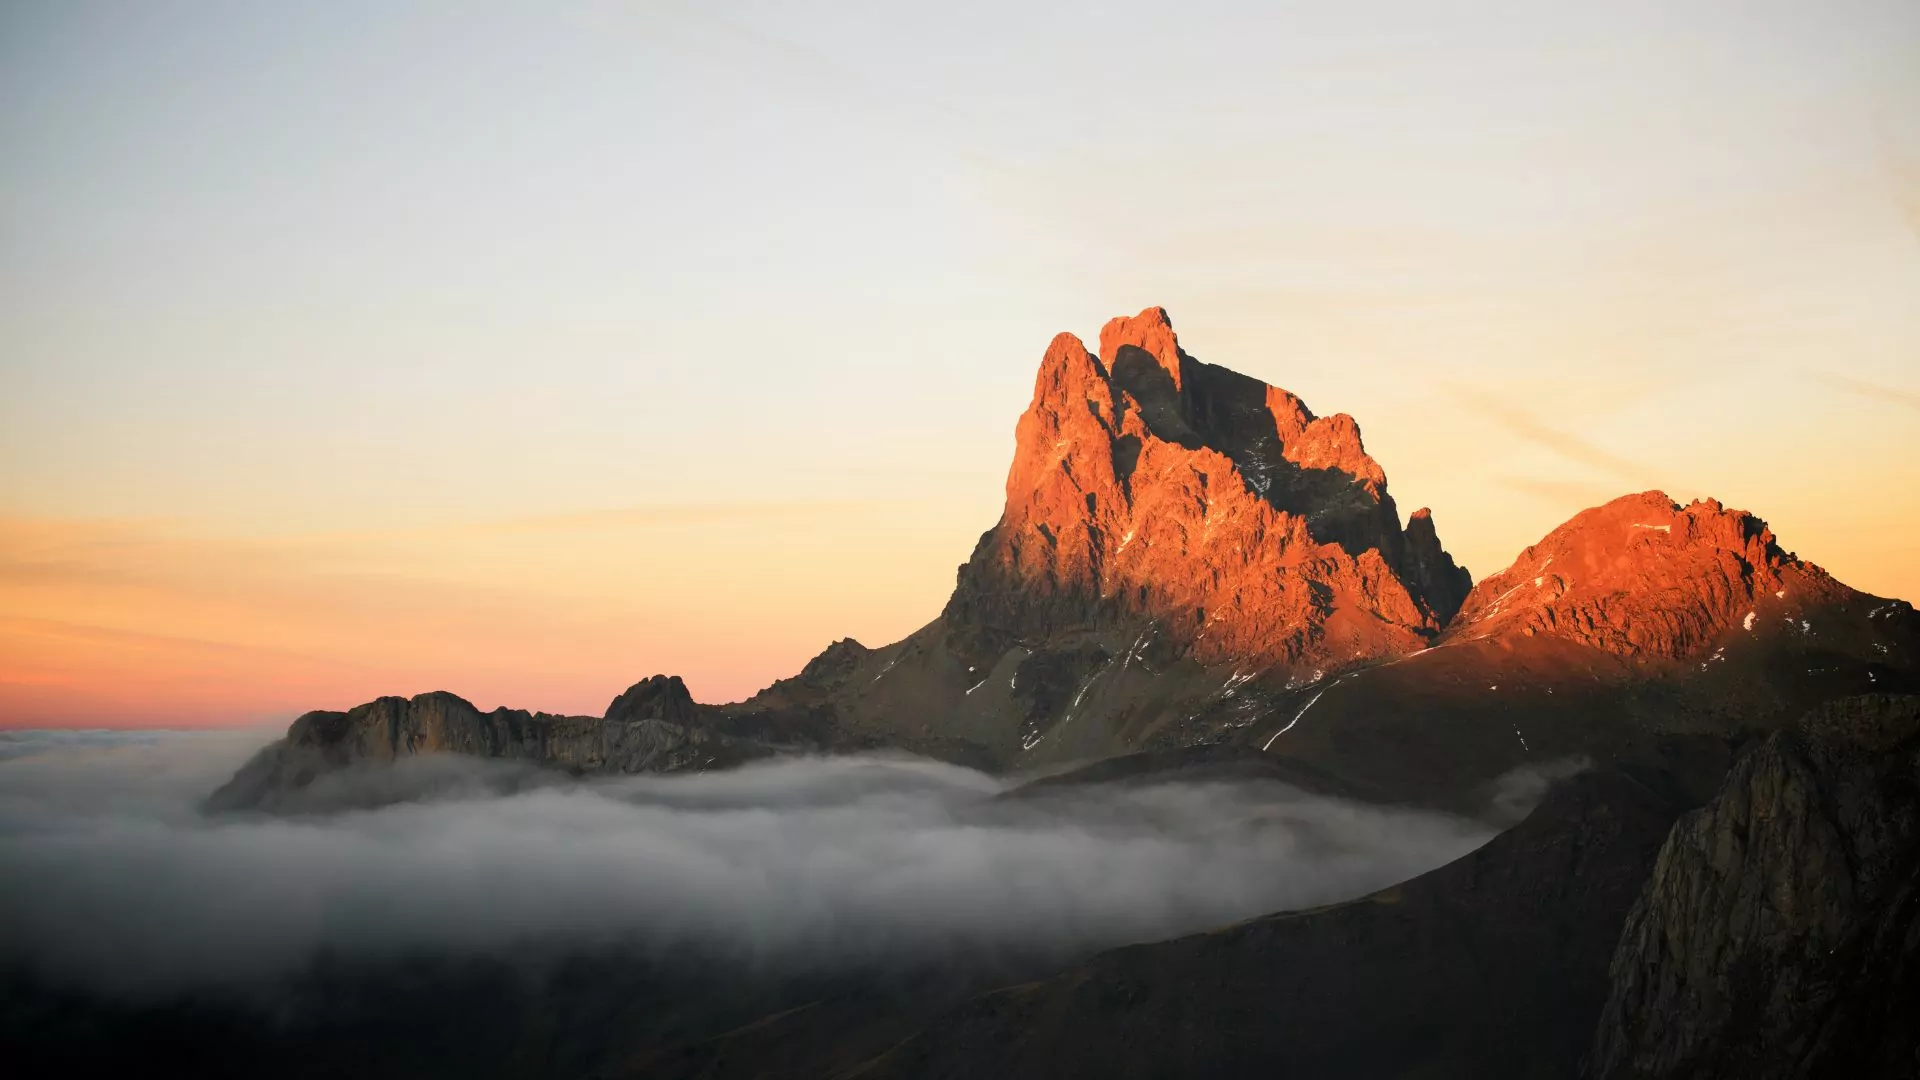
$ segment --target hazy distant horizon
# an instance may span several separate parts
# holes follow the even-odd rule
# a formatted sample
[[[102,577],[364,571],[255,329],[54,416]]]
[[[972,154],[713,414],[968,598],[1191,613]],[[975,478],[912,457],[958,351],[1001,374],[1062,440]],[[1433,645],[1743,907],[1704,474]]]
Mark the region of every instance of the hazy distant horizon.
[[[0,15],[0,651],[0,727],[269,724],[308,710],[445,688],[481,705],[593,714],[637,678],[679,673],[702,701],[744,698],[845,635],[881,646],[937,615],[959,564],[998,515],[1013,429],[1050,336],[1164,304],[1190,353],[1295,391],[1317,412],[1355,415],[1403,513],[1430,505],[1443,542],[1480,579],[1579,509],[1648,487],[1754,510],[1798,553],[1866,592],[1920,597],[1920,57],[1920,6],[1860,0],[1838,4],[1635,3],[1516,12],[1491,4],[1117,5],[978,5],[934,11],[803,3],[599,5],[572,11],[457,5],[10,5]]]

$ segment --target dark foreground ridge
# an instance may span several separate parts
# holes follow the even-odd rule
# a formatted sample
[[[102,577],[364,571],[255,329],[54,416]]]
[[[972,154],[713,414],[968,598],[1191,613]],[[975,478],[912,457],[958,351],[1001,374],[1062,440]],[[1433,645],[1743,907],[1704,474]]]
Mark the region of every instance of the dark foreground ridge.
[[[895,1046],[831,1045],[788,1075],[941,1078],[984,1077],[1296,1077],[1334,1078],[1570,1076],[1585,1048],[1605,992],[1611,945],[1685,795],[1612,770],[1583,774],[1558,789],[1521,824],[1464,859],[1380,893],[1333,907],[1270,916],[1205,934],[1111,951],[1053,977],[1002,989],[940,1012]],[[819,1042],[803,1015],[740,1031],[702,1048],[702,1067],[685,1075],[769,1076],[796,1043]]]
[[[1717,797],[1673,828],[1613,955],[1611,991],[1596,1036],[1587,1075],[1604,1080],[1638,1080],[1817,1077],[1896,1078],[1920,1075],[1920,868],[1920,698],[1875,696],[1835,701],[1792,728],[1776,733],[1734,767]]]

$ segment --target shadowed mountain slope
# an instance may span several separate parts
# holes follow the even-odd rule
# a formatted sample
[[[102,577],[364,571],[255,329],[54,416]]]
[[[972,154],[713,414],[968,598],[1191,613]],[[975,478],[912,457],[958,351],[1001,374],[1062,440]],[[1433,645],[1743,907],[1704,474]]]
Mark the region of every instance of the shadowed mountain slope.
[[[1902,1078],[1920,1075],[1920,1033],[1911,1022],[1920,1006],[1920,697],[1878,695],[1835,702],[1772,737],[1737,763],[1717,797],[1673,828],[1612,958],[1612,990],[1599,1024],[1587,1074],[1612,1080],[1822,1077]]]
[[[1113,950],[1044,980],[1007,987],[918,1020],[911,1035],[888,1044],[876,1036],[894,1030],[883,1015],[835,1023],[830,1002],[814,1013],[771,1018],[687,1051],[680,1072],[648,1073],[719,1078],[790,1075],[850,1078],[1284,1076],[1337,1078],[1568,1077],[1574,1073],[1605,995],[1612,944],[1674,817],[1691,801],[1682,785],[1654,771],[1641,780],[1613,770],[1577,776],[1552,793],[1525,821],[1467,857],[1380,893],[1333,907],[1269,916],[1205,934]]]

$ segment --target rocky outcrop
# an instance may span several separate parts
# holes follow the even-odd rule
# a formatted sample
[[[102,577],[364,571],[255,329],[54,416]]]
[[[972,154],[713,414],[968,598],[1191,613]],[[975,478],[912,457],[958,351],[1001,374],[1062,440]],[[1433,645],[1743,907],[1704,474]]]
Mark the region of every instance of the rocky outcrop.
[[[1628,921],[1611,964],[1611,988],[1588,1064],[1588,1076],[1610,1080],[1668,1078],[1909,1077],[1920,1074],[1920,1034],[1911,1023],[1920,999],[1920,696],[1867,696],[1837,701],[1771,738],[1735,765],[1717,798],[1676,824]]]
[[[1014,645],[1040,643],[1063,632],[1103,625],[1155,626],[1176,652],[1206,665],[1230,662],[1277,672],[1304,671],[1411,652],[1436,633],[1464,598],[1468,579],[1441,547],[1424,511],[1403,531],[1382,470],[1364,449],[1358,425],[1346,414],[1318,418],[1293,394],[1220,367],[1201,363],[1182,351],[1162,308],[1107,323],[1097,357],[1070,333],[1057,336],[1043,359],[1032,402],[1018,423],[1005,511],[962,570],[943,622],[970,663],[983,668]]]
[[[679,676],[655,675],[634,685],[613,700],[605,714],[607,722],[628,723],[645,720],[658,720],[682,726],[695,722],[701,710]]]
[[[1402,572],[1407,577],[1414,592],[1428,599],[1436,614],[1446,622],[1451,621],[1469,594],[1473,584],[1469,572],[1454,561],[1438,539],[1430,508],[1420,508],[1410,516],[1404,534],[1404,556]]]
[[[785,748],[807,749],[804,738],[782,743],[728,728],[718,710],[694,703],[679,677],[656,676],[638,683],[615,699],[604,717],[565,716],[500,708],[485,713],[452,693],[436,692],[408,698],[384,697],[346,711],[314,711],[299,717],[284,738],[261,751],[206,801],[208,811],[296,808],[302,792],[320,776],[359,766],[378,766],[418,755],[448,753],[527,763],[581,774],[673,771],[693,767],[729,766]]]
[[[1683,506],[1654,491],[1620,498],[1581,513],[1524,551],[1511,567],[1480,582],[1469,595],[1447,637],[1457,641],[1501,635],[1551,635],[1636,661],[1705,660],[1734,633],[1775,634],[1783,624],[1806,633],[1798,620],[1806,613],[1853,602],[1864,619],[1871,599],[1834,580],[1820,568],[1782,550],[1765,522],[1745,511],[1731,510],[1710,499]]]
[[[797,675],[777,681],[742,705],[747,708],[761,708],[820,705],[847,687],[857,671],[876,654],[853,638],[843,638],[835,641],[805,664]]]

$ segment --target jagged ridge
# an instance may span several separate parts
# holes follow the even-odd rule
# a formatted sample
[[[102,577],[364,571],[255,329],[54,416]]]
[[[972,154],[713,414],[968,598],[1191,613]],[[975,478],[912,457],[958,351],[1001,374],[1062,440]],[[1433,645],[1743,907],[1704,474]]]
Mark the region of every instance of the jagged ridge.
[[[785,749],[813,749],[829,736],[804,716],[762,717],[752,728],[730,723],[721,709],[695,703],[680,678],[658,675],[641,681],[614,699],[603,717],[569,716],[503,708],[482,712],[465,699],[441,690],[408,698],[389,695],[346,711],[312,711],[295,720],[284,739],[262,750],[207,800],[206,809],[216,812],[256,808],[298,808],[298,793],[324,774],[359,765],[379,765],[422,754],[447,753],[527,762],[577,773],[624,773],[732,766]]]
[[[1103,621],[1151,620],[1201,664],[1241,659],[1253,667],[1304,669],[1403,653],[1421,647],[1457,610],[1470,581],[1441,546],[1424,509],[1403,530],[1382,469],[1364,450],[1358,425],[1346,414],[1317,418],[1296,396],[1238,373],[1197,361],[1181,350],[1163,308],[1107,323],[1097,358],[1072,334],[1057,335],[1042,362],[1032,403],[1019,421],[1004,514],[962,569],[944,619],[970,652],[987,659],[1010,646]]]

